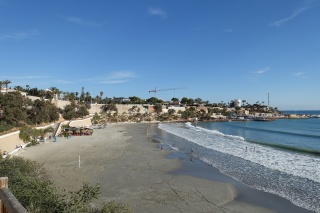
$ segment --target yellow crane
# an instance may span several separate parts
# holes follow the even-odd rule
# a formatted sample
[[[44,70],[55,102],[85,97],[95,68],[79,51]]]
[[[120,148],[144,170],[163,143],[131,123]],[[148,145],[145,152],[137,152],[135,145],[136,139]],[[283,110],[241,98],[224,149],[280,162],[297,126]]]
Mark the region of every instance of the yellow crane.
[[[173,91],[181,89],[186,89],[187,87],[172,88],[160,89],[156,89],[156,86],[154,90],[149,90],[149,93],[153,92],[154,93],[154,97],[156,97],[156,93],[162,91],[166,91],[175,90]]]

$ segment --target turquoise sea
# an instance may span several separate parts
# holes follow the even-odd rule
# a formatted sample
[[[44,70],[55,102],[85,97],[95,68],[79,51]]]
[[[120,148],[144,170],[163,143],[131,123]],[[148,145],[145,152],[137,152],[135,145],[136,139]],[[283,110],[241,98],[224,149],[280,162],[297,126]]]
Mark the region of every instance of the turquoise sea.
[[[191,148],[194,150],[194,155],[201,160],[219,169],[219,171],[250,187],[281,196],[298,206],[316,212],[320,212],[320,118],[308,118],[306,119],[281,119],[269,122],[256,121],[238,122],[209,122],[187,123],[177,123],[159,124],[159,131],[157,139],[165,143],[173,149],[185,153],[189,153]]]
[[[285,111],[281,111],[285,114],[291,114],[306,115],[320,115],[320,110],[283,110]]]

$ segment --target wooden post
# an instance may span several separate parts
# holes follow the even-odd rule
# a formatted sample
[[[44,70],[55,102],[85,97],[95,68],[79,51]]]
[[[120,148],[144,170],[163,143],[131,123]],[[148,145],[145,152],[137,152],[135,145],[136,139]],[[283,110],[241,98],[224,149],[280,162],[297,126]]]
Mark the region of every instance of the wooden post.
[[[27,211],[16,198],[11,192],[8,187],[8,177],[0,177],[0,213],[28,213]]]
[[[8,187],[8,177],[0,177],[0,188]]]
[[[0,177],[0,190],[3,188],[7,188],[8,186],[8,177]],[[6,210],[5,209],[4,204],[1,198],[0,199],[0,213],[5,213]]]

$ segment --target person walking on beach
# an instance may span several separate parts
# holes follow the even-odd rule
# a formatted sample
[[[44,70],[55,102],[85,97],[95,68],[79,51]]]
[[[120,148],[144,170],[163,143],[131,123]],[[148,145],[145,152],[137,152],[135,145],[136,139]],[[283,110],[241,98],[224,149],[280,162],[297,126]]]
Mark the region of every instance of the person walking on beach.
[[[190,161],[193,161],[193,149],[191,149],[190,154]]]

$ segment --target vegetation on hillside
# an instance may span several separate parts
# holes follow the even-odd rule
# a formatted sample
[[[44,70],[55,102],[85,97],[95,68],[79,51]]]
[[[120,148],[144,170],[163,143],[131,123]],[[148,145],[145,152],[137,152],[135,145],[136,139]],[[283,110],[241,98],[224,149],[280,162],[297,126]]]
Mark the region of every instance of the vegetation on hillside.
[[[39,124],[53,122],[59,119],[59,109],[56,107],[48,100],[40,99],[33,101],[26,97],[21,95],[19,92],[11,92],[9,93],[0,93],[0,120],[1,118],[0,127],[0,132],[8,130],[14,127],[20,127],[28,125],[34,126]]]
[[[230,117],[233,115],[241,115],[244,109],[251,113],[280,113],[276,108],[268,107],[258,101],[254,104],[250,104],[243,99],[241,108],[236,106],[233,100],[227,103],[210,103],[199,98],[195,99],[184,97],[180,100],[174,97],[169,101],[164,101],[155,97],[150,98],[145,100],[135,96],[127,98],[103,98],[103,91],[100,92],[100,96],[92,97],[90,93],[85,91],[83,87],[80,94],[77,92],[64,92],[55,87],[52,87],[46,90],[42,90],[37,88],[31,88],[27,84],[25,88],[18,86],[14,87],[15,90],[24,92],[28,95],[37,96],[41,98],[33,101],[17,92],[10,92],[0,93],[0,133],[25,126],[34,126],[46,123],[54,122],[58,120],[60,115],[67,120],[81,118],[88,115],[92,103],[98,103],[103,104],[102,109],[101,117],[93,119],[94,123],[118,122],[131,121],[150,121],[154,120],[161,121],[183,121],[196,118],[199,120],[210,120],[213,113],[224,116]],[[71,102],[62,109],[57,108],[51,101],[54,97],[56,98],[70,101]],[[125,113],[119,114],[116,104],[133,104],[134,106]],[[163,112],[164,106],[169,105],[184,106],[187,110],[175,112],[172,108],[165,113]],[[147,104],[154,106],[154,113],[140,112],[140,108],[136,105]],[[4,86],[7,88],[11,81],[7,80],[1,82],[0,86]],[[195,109],[199,106],[206,107],[206,110],[202,109]]]
[[[37,126],[43,124],[55,122],[59,119],[60,112],[64,118],[69,120],[77,118],[81,118],[89,114],[90,104],[83,103],[77,104],[73,101],[63,109],[60,109],[54,105],[51,101],[41,98],[33,101],[27,97],[18,92],[11,92],[7,93],[0,93],[0,133],[8,131],[14,128],[19,128],[29,126]]]

